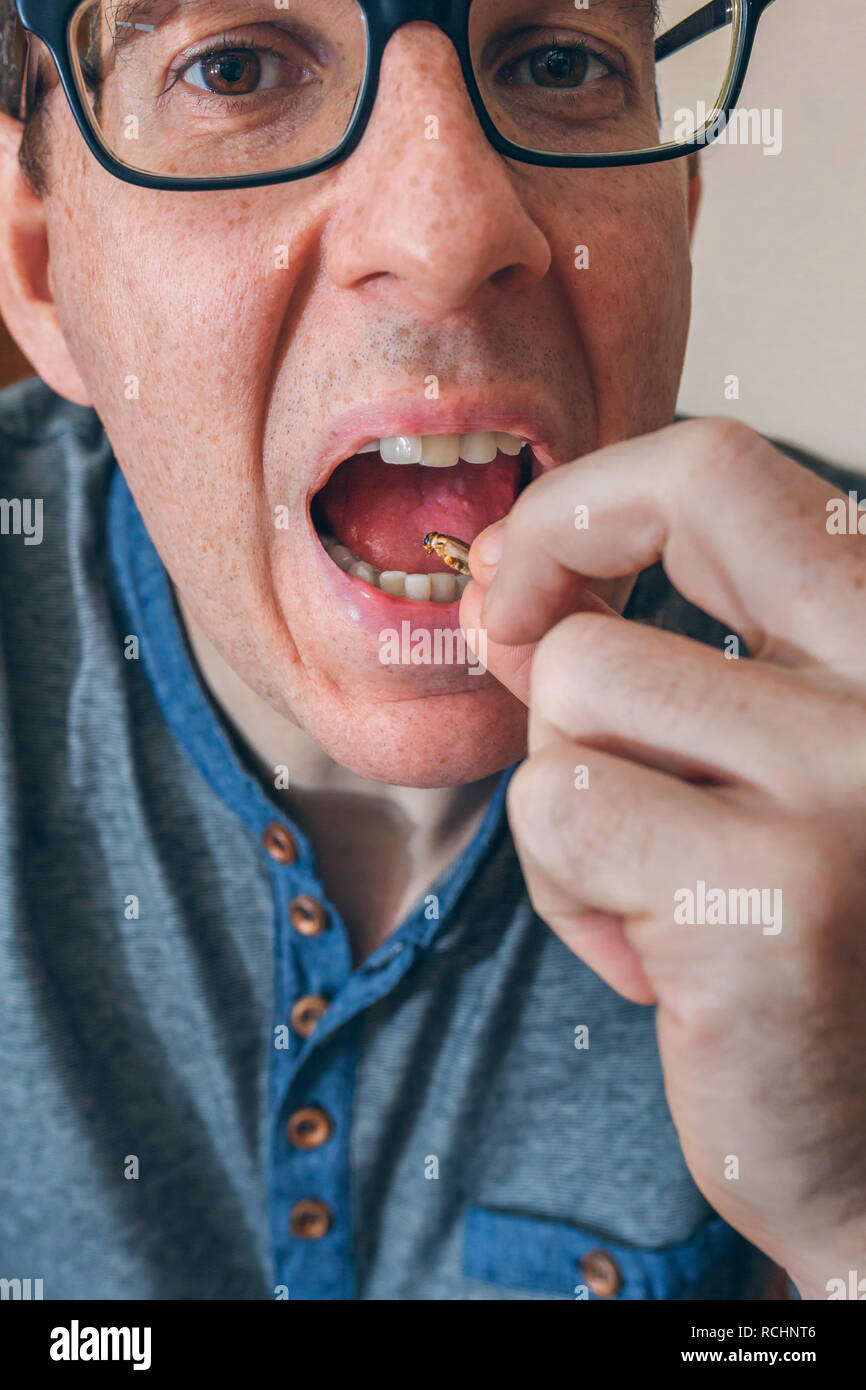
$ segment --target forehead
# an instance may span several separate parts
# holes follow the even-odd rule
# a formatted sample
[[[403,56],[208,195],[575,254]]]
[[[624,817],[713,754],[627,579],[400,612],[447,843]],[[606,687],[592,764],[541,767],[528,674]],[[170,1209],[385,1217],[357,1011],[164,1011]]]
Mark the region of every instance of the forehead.
[[[472,10],[487,12],[500,18],[512,11],[530,12],[536,10],[542,18],[545,12],[567,12],[570,16],[585,17],[591,12],[606,18],[612,16],[643,23],[646,19],[659,20],[659,0],[592,0],[583,8],[578,8],[573,0],[473,0]],[[177,9],[204,10],[215,8],[212,0],[126,0],[119,4],[104,3],[99,7],[107,21],[116,28],[134,26],[135,16],[147,14],[154,20],[162,20]],[[291,10],[289,5],[282,12],[275,7],[273,0],[237,0],[238,7],[269,11],[276,8],[277,16]],[[324,21],[330,12],[335,14],[345,10],[346,0],[336,0],[335,4],[322,0],[314,9]],[[371,0],[369,9],[378,9],[376,0]]]

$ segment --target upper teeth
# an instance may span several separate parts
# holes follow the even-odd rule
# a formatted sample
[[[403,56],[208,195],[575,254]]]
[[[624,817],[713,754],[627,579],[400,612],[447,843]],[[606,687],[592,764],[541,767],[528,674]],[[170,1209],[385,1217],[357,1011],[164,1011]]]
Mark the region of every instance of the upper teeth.
[[[506,432],[478,432],[455,435],[399,436],[370,441],[357,451],[361,453],[379,452],[383,461],[392,464],[418,464],[429,467],[454,467],[461,459],[472,464],[485,464],[493,461],[500,451],[513,457],[520,453],[524,441]]]

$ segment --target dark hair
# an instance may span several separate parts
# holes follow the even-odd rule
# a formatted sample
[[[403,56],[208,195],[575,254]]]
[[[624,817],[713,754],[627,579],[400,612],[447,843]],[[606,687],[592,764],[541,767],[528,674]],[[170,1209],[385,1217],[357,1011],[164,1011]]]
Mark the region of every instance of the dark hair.
[[[33,190],[41,196],[46,193],[48,171],[47,110],[43,100],[44,84],[41,80],[37,83],[34,104],[25,122],[19,153],[19,164]],[[16,41],[18,22],[15,0],[0,0],[0,109],[18,119],[21,76]],[[46,56],[43,52],[40,56],[39,68],[41,73]]]
[[[14,0],[0,0],[0,107],[8,113],[17,115],[17,111],[11,111],[15,100],[14,89],[18,82],[17,67],[15,59],[14,44],[17,21],[17,13]]]

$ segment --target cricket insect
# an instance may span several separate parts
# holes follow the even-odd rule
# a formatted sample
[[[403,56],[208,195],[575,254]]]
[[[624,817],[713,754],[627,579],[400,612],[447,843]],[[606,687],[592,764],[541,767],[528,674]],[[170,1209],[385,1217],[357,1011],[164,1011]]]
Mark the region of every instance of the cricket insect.
[[[424,549],[430,554],[434,554],[452,569],[464,576],[471,576],[468,561],[470,546],[460,539],[434,531],[427,534],[423,540]]]

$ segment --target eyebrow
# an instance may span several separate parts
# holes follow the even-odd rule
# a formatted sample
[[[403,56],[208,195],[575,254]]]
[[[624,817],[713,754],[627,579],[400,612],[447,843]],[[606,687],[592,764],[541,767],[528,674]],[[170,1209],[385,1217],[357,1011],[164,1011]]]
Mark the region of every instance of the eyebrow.
[[[208,8],[211,0],[125,0],[114,6],[103,6],[103,12],[110,21],[110,34],[112,51],[116,53],[122,50],[140,33],[152,32],[183,5],[191,12]],[[648,14],[655,29],[660,21],[660,0],[594,0],[597,8],[615,8],[621,11],[637,11],[636,19]],[[239,4],[246,4],[249,9],[256,8],[255,0],[238,0]],[[145,15],[146,19],[136,19],[140,15]]]
[[[103,6],[103,10],[109,25],[109,33],[114,51],[120,50],[139,32],[152,32],[158,23],[165,19],[179,7],[180,0],[124,0],[124,3],[113,6]],[[146,16],[141,20],[136,19],[138,15]]]
[[[162,20],[178,6],[179,0],[123,0],[125,2],[114,7],[114,29],[128,28],[134,31],[150,31],[156,26],[152,23],[136,22],[135,16],[143,12],[149,12],[158,20]],[[660,16],[660,0],[596,0],[596,4],[603,7],[611,3],[622,9],[633,9],[641,11],[650,11],[654,23],[658,23]],[[110,7],[103,7],[110,11]]]
[[[104,7],[107,16],[113,19],[114,30],[125,27],[143,30],[151,30],[156,26],[152,23],[137,22],[135,17],[144,12],[148,12],[156,18],[164,17],[158,12],[166,10],[165,0],[161,4],[159,0],[126,0],[126,2],[115,6],[108,6]],[[176,0],[169,0],[172,9],[176,7]]]
[[[660,0],[594,0],[593,8],[600,9],[611,7],[624,11],[628,10],[637,11],[641,14],[649,13],[655,26],[660,22]]]

